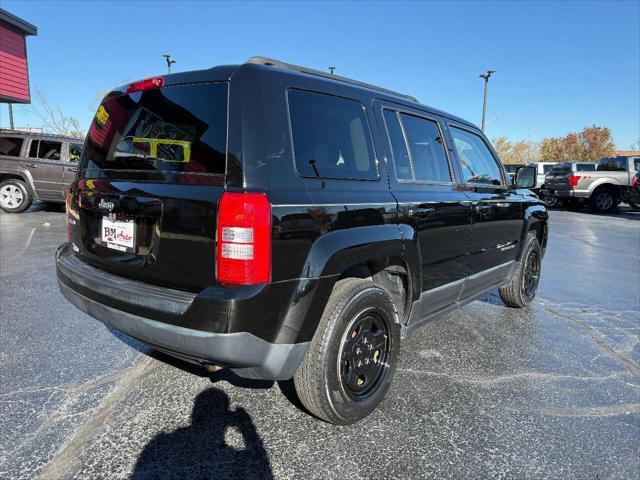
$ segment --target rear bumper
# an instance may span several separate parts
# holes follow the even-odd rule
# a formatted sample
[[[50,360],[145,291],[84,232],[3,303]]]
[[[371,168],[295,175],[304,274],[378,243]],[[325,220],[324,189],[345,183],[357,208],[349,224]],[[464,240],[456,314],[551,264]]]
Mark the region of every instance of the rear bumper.
[[[543,195],[550,196],[554,196],[560,198],[589,198],[590,195],[588,190],[561,189],[555,189],[551,187],[549,188],[546,187],[541,191]]]
[[[248,332],[220,333],[198,330],[160,321],[116,308],[105,301],[97,301],[112,296],[138,306],[142,303],[160,316],[165,315],[181,315],[186,311],[196,295],[149,285],[115,276],[86,264],[73,254],[69,244],[64,244],[56,251],[56,263],[59,288],[66,299],[80,310],[113,328],[176,357],[200,363],[210,363],[231,368],[238,375],[247,378],[275,380],[286,380],[292,377],[308,348],[309,343],[270,343]],[[89,298],[86,288],[89,285],[100,293],[96,298]],[[118,284],[109,285],[110,277],[117,277]]]

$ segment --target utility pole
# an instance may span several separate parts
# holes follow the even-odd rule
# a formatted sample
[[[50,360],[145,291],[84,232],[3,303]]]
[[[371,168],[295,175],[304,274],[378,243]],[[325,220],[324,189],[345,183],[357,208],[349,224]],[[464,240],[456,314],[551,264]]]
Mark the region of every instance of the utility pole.
[[[487,71],[479,75],[479,77],[485,79],[484,94],[483,106],[482,121],[481,128],[484,132],[486,121],[486,110],[488,91],[488,82],[491,75],[495,73],[495,70],[487,70]]]
[[[171,65],[176,63],[176,62],[173,58],[172,60],[171,54],[164,54],[163,56],[165,59],[166,60],[168,73],[171,74]]]
[[[328,68],[330,72],[331,75],[335,74],[334,73],[334,71],[336,67],[334,66],[329,66]]]
[[[14,131],[14,123],[13,114],[12,103],[8,103],[9,118],[10,126],[10,130]]]

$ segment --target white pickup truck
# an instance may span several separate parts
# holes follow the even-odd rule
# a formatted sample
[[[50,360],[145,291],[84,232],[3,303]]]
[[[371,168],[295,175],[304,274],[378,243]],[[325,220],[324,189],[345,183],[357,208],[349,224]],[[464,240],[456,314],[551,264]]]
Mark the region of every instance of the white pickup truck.
[[[581,171],[571,168],[561,168],[565,165],[569,166],[573,164],[557,164],[546,177],[542,194],[556,197],[565,206],[569,208],[579,208],[588,203],[589,207],[595,212],[604,212],[614,210],[626,195],[631,186],[631,182],[636,172],[640,171],[640,156],[615,156],[601,159],[597,164],[594,171]]]

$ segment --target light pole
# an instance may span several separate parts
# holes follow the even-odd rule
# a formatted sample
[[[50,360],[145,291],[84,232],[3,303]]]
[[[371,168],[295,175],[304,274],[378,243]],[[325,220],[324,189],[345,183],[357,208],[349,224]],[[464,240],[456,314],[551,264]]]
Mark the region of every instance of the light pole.
[[[168,73],[171,74],[171,65],[176,63],[177,62],[173,59],[172,58],[170,54],[164,54],[163,57],[165,58],[167,65]]]
[[[485,79],[483,107],[482,120],[481,128],[483,132],[485,130],[486,116],[486,109],[488,90],[488,82],[491,75],[495,73],[495,70],[487,70],[487,71],[479,75],[479,77]]]

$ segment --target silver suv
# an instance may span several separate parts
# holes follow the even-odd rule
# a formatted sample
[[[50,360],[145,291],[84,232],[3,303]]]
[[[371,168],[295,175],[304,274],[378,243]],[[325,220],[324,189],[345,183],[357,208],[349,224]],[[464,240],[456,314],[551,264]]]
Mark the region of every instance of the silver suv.
[[[75,177],[82,147],[82,139],[45,134],[41,134],[2,130],[0,134],[0,208],[7,212],[18,213],[27,209],[34,200],[55,203],[64,203],[66,187],[72,182]]]

